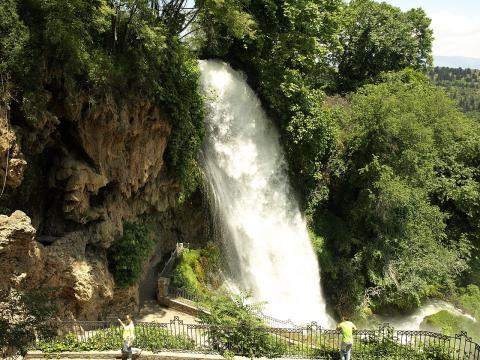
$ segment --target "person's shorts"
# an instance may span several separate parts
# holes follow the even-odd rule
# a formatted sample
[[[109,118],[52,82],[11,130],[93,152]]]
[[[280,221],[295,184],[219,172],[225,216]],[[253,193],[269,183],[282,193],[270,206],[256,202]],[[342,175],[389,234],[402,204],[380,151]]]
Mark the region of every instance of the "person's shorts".
[[[345,353],[349,351],[351,351],[352,347],[353,344],[351,343],[343,343],[342,341],[341,346],[341,351]]]

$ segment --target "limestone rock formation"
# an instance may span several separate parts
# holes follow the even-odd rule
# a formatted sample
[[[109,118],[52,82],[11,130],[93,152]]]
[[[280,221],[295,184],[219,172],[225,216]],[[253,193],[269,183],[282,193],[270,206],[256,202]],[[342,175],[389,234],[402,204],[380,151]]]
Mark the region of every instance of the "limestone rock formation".
[[[55,289],[62,316],[93,320],[106,316],[113,311],[130,312],[139,307],[139,288],[117,289],[108,268],[107,252],[112,243],[122,235],[124,222],[137,222],[146,215],[156,223],[155,232],[158,243],[151,263],[146,265],[145,272],[154,271],[165,254],[174,249],[177,241],[205,243],[205,215],[201,209],[201,204],[189,202],[178,208],[175,202],[181,187],[165,166],[164,154],[168,144],[171,128],[166,118],[156,106],[147,101],[139,99],[124,100],[120,103],[107,96],[92,103],[90,98],[81,94],[66,94],[48,115],[29,125],[18,126],[15,132],[0,125],[0,157],[10,148],[11,157],[8,176],[9,191],[4,198],[0,198],[0,208],[9,208],[13,215],[0,217],[0,271],[7,276],[0,277],[0,288],[14,287],[28,290],[41,287]],[[23,183],[24,171],[27,164],[20,152],[21,147],[29,163]],[[143,280],[142,287],[149,287],[151,281]],[[4,164],[0,161],[0,175]],[[151,272],[146,278],[154,277]]]
[[[35,241],[35,230],[32,226],[29,217],[24,213],[20,211],[16,211],[10,216],[0,215],[0,273],[3,274],[0,283],[0,289],[6,289],[10,287],[19,287],[26,282],[34,282],[38,280],[38,276],[41,271],[42,246]]]
[[[0,190],[4,187],[3,184],[9,187],[15,188],[19,186],[23,179],[23,174],[27,163],[24,158],[19,145],[15,131],[9,125],[7,114],[7,110],[4,106],[0,106]],[[5,172],[7,173],[5,178]]]

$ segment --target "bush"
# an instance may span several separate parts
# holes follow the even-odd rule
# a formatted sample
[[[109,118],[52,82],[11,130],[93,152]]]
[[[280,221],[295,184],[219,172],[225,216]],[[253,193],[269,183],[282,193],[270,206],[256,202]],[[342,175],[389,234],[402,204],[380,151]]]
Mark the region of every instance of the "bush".
[[[200,262],[200,251],[193,249],[184,249],[179,259],[179,261],[172,274],[171,278],[172,284],[176,287],[185,289],[193,293],[198,293],[202,289],[200,284],[204,277],[204,270]]]
[[[135,284],[139,279],[145,264],[149,258],[155,245],[155,241],[146,225],[125,223],[123,236],[119,239],[115,241],[108,251],[108,257],[109,267],[117,286],[122,287],[127,287]]]
[[[37,349],[46,353],[56,353],[70,351],[99,351],[118,350],[122,348],[123,341],[121,328],[117,327],[112,327],[95,331],[94,335],[82,341],[82,337],[72,333],[67,334],[65,337],[52,340],[44,339],[38,342]],[[172,335],[165,329],[154,327],[136,327],[136,333],[135,346],[139,347],[145,350],[156,352],[164,349],[185,350],[191,350],[195,348],[195,343],[192,339],[185,335]]]
[[[12,355],[17,352],[26,353],[28,347],[35,339],[35,332],[40,336],[49,336],[53,334],[55,330],[54,325],[49,321],[56,310],[56,308],[49,299],[54,298],[48,295],[46,290],[37,290],[29,292],[22,292],[12,289],[8,291],[4,290],[0,290],[0,349],[3,357]]]
[[[166,329],[155,327],[143,327],[140,332],[137,327],[136,345],[143,349],[155,352],[163,349],[182,350],[193,350],[195,347],[195,341],[187,335],[170,335]]]
[[[171,277],[172,283],[175,287],[184,289],[195,294],[199,294],[205,291],[209,285],[216,286],[213,274],[219,263],[219,249],[210,241],[205,248],[199,249],[184,249],[174,270]]]
[[[54,353],[70,351],[90,351],[94,350],[101,351],[116,350],[121,349],[123,343],[121,330],[119,328],[111,327],[112,328],[95,331],[95,334],[84,341],[81,340],[81,337],[73,333],[68,333],[65,337],[53,340],[45,339],[40,340],[37,345],[37,349],[46,353]]]
[[[208,335],[209,341],[212,347],[221,354],[225,353],[243,356],[247,356],[251,358],[265,356],[270,358],[279,356],[286,353],[286,344],[277,342],[275,337],[270,334],[268,327],[264,325],[263,321],[255,315],[261,304],[250,304],[248,301],[250,296],[222,294],[213,297],[205,304],[209,312],[201,313],[199,317],[202,323],[206,324],[211,326]]]

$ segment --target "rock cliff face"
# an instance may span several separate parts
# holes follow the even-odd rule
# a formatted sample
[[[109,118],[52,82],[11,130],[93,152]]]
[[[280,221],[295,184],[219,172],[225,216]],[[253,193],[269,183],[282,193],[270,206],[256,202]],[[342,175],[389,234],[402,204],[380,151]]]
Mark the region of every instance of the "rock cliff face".
[[[8,186],[14,188],[18,187],[21,183],[23,179],[23,175],[26,164],[22,153],[21,153],[19,144],[18,144],[15,132],[10,128],[8,120],[8,112],[6,106],[0,106],[0,191],[4,190],[5,186]]]
[[[139,303],[138,287],[120,290],[116,288],[106,260],[106,251],[115,239],[121,237],[124,221],[135,222],[146,215],[156,223],[157,250],[154,257],[157,262],[180,241],[202,243],[206,241],[205,215],[200,202],[190,202],[181,206],[175,203],[180,187],[165,165],[164,157],[171,130],[165,115],[147,100],[131,99],[120,104],[109,96],[94,103],[89,97],[77,94],[65,96],[64,100],[53,102],[49,115],[32,122],[7,114],[6,108],[0,111],[0,179],[4,179],[7,171],[5,192],[0,201],[0,224],[0,271],[7,276],[0,277],[0,288],[13,287],[27,289],[45,287],[56,289],[59,303],[65,316],[93,319],[101,317],[105,310],[121,311],[126,308],[134,309]]]

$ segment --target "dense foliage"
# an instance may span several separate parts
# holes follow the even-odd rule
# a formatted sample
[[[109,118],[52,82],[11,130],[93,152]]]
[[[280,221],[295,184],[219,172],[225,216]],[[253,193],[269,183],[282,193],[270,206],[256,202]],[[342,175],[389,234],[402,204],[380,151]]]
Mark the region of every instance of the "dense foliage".
[[[52,301],[54,296],[48,291],[38,289],[30,292],[11,290],[0,290],[0,349],[2,358],[9,358],[19,352],[24,355],[28,348],[35,339],[35,332],[40,336],[50,336],[54,333],[55,328],[51,322],[51,318],[56,311],[56,308]]]
[[[323,269],[329,274],[328,279],[335,282],[338,305],[356,298],[359,303],[364,287],[379,286],[383,289],[381,298],[384,303],[407,307],[416,305],[424,298],[452,288],[457,278],[467,267],[470,242],[478,245],[477,205],[479,197],[478,160],[479,126],[459,112],[445,95],[415,73],[405,72],[398,75],[387,76],[383,84],[367,85],[351,96],[341,119],[341,138],[336,155],[331,159],[330,194],[329,202],[310,207],[314,230],[325,236],[330,261],[336,265]],[[465,209],[465,197],[473,200]]]
[[[218,286],[216,273],[219,265],[219,249],[212,243],[208,243],[207,246],[201,249],[185,249],[183,250],[171,275],[171,284],[177,288],[183,289],[192,294],[200,295],[208,288],[214,288]]]
[[[82,95],[87,97],[91,107],[112,93],[118,103],[133,101],[139,96],[149,100],[160,107],[172,125],[172,134],[168,146],[168,157],[170,168],[182,181],[187,193],[194,189],[197,175],[196,156],[203,138],[203,108],[201,96],[198,92],[198,66],[195,56],[180,40],[180,34],[189,18],[182,12],[186,2],[170,1],[162,2],[162,7],[157,1],[105,0],[86,1],[82,0],[67,1],[57,0],[23,1],[9,0],[0,3],[0,74],[3,79],[9,79],[15,89],[15,100],[11,105],[18,109],[16,122],[24,118],[33,123],[58,118],[62,121],[62,114],[56,109],[61,101],[73,101]]]
[[[23,47],[27,36],[25,27],[20,20],[16,10],[16,0],[5,0],[0,7],[0,75],[2,83],[7,81],[9,73],[16,62],[20,60]]]
[[[108,250],[108,254],[109,268],[114,278],[116,285],[120,287],[127,287],[133,285],[138,282],[142,273],[144,267],[151,255],[156,242],[154,236],[149,230],[148,226],[141,224],[137,224],[125,223],[123,227],[123,236],[115,241]]]
[[[436,67],[429,71],[429,75],[436,85],[445,89],[448,95],[456,101],[465,112],[480,112],[480,70],[442,67]]]

